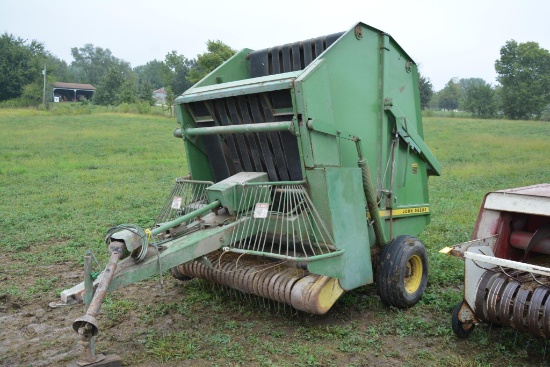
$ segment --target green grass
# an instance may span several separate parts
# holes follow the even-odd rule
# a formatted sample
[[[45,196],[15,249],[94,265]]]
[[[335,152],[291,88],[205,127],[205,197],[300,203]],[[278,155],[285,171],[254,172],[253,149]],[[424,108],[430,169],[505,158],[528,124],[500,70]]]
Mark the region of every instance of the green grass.
[[[406,311],[390,309],[382,305],[372,285],[347,293],[326,316],[312,316],[273,307],[265,312],[266,303],[217,288],[196,280],[184,283],[165,278],[170,296],[150,301],[142,283],[133,286],[129,296],[116,292],[106,299],[100,321],[109,328],[125,328],[134,349],[123,353],[126,363],[158,364],[189,360],[191,365],[326,366],[397,365],[410,366],[499,366],[543,364],[544,343],[520,334],[516,340],[512,329],[493,330],[481,325],[466,342],[455,338],[450,329],[450,313],[462,297],[463,265],[459,260],[438,254],[440,248],[470,239],[483,196],[488,191],[549,181],[550,124],[541,122],[426,117],[423,122],[426,141],[443,166],[443,176],[429,178],[432,222],[420,235],[428,250],[430,262],[430,277],[428,289],[418,306]],[[176,121],[156,116],[93,111],[89,114],[56,114],[49,111],[0,109],[0,224],[3,232],[0,241],[0,298],[25,303],[54,299],[67,283],[55,275],[62,271],[80,271],[83,256],[88,249],[95,252],[102,267],[108,259],[103,237],[109,227],[122,223],[135,223],[145,228],[152,223],[175,179],[187,173],[182,143],[171,136]],[[115,342],[107,337],[98,340],[98,349],[108,347]],[[146,285],[157,286],[153,280]]]

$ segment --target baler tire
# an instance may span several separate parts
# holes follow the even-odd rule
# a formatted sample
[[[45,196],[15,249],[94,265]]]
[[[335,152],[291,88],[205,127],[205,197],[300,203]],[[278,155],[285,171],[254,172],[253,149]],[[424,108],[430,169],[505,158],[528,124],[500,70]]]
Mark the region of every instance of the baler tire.
[[[475,324],[471,324],[467,327],[460,321],[458,317],[458,313],[462,305],[461,301],[455,308],[453,311],[452,316],[452,321],[451,323],[452,329],[454,333],[458,338],[463,339],[467,338],[474,329],[475,328]]]
[[[380,263],[378,269],[376,282],[379,295],[383,303],[395,307],[402,309],[412,307],[420,300],[427,285],[428,277],[428,258],[424,246],[420,240],[412,236],[405,235],[394,238],[384,249],[380,257]]]

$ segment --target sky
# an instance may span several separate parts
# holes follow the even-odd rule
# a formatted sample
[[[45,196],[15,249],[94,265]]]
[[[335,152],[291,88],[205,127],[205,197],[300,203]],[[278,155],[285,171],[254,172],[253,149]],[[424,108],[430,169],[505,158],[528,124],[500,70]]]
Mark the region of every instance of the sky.
[[[390,34],[417,63],[422,74],[430,79],[436,91],[442,89],[451,78],[482,78],[493,85],[497,83],[494,63],[499,57],[500,48],[510,39],[520,42],[535,41],[543,48],[550,50],[550,0],[466,0],[456,1],[434,0],[388,0],[336,1],[284,0],[268,1],[254,0],[196,0],[192,1],[160,0],[149,1],[135,0],[94,0],[67,2],[36,0],[0,0],[0,30],[28,40],[35,39],[45,44],[47,50],[69,63],[73,60],[70,49],[90,43],[97,47],[108,48],[115,57],[130,62],[133,68],[154,59],[163,60],[167,53],[174,50],[188,58],[193,58],[206,51],[207,40],[220,40],[237,50],[244,48],[260,49],[348,30],[362,22]]]

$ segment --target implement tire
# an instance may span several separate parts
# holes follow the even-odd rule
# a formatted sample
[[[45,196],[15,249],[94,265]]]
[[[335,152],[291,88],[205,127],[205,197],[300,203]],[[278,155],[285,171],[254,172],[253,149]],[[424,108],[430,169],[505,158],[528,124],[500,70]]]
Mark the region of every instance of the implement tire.
[[[476,324],[466,324],[462,323],[459,319],[459,315],[458,315],[462,305],[461,301],[455,308],[452,314],[452,320],[451,324],[454,334],[459,338],[463,339],[467,338],[474,329]]]
[[[380,257],[380,262],[377,274],[377,287],[380,298],[385,304],[399,308],[409,308],[415,304],[420,300],[427,285],[428,277],[428,259],[426,251],[421,241],[414,237],[406,235],[395,237],[384,249]]]

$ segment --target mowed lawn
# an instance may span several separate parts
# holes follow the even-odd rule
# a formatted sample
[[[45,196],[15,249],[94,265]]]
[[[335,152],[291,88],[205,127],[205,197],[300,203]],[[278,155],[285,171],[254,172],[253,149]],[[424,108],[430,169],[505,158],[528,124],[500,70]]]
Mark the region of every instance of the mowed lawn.
[[[437,253],[442,247],[469,240],[484,193],[499,189],[550,182],[550,122],[485,120],[424,117],[425,140],[443,167],[443,176],[429,178],[432,222],[420,236],[430,255],[430,283],[422,301],[412,309],[404,311],[386,308],[378,299],[371,285],[345,295],[328,315],[323,317],[258,310],[257,303],[238,297],[220,296],[201,282],[178,283],[170,279],[167,286],[178,294],[171,302],[151,303],[147,300],[150,286],[128,299],[118,291],[107,299],[100,320],[113,328],[127,327],[129,318],[141,321],[128,326],[129,337],[141,342],[134,350],[120,352],[126,363],[148,365],[164,362],[177,364],[179,360],[193,360],[189,365],[264,365],[299,366],[424,365],[457,366],[546,364],[550,353],[544,354],[545,343],[506,329],[477,328],[468,340],[457,340],[450,329],[450,313],[461,297],[463,270],[461,261]],[[63,289],[72,286],[58,274],[81,269],[83,255],[90,249],[103,265],[108,259],[103,237],[110,227],[123,223],[134,223],[146,228],[151,225],[177,177],[188,174],[182,141],[173,137],[172,132],[177,126],[175,119],[142,115],[106,113],[60,116],[41,111],[0,109],[0,227],[0,305],[25,304],[55,300]],[[97,342],[99,349],[115,345],[112,337]],[[178,331],[162,327],[168,318]]]

